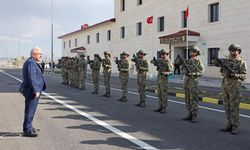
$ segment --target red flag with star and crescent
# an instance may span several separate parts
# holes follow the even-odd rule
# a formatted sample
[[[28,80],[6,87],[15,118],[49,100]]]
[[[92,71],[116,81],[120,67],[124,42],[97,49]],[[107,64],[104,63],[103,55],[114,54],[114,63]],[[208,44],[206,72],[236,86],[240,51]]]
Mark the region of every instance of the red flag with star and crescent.
[[[188,18],[189,14],[189,6],[187,6],[185,14],[185,18]]]
[[[152,24],[153,22],[153,16],[151,16],[147,18],[147,24]]]

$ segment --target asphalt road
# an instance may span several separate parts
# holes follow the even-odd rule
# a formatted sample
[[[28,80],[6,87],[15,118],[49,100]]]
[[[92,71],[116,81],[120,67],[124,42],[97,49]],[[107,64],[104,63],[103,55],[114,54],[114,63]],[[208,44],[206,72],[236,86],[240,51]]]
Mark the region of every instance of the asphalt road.
[[[94,95],[90,94],[93,89],[92,83],[88,81],[86,91],[81,91],[61,84],[61,79],[55,76],[45,75],[47,85],[47,89],[41,98],[34,121],[34,126],[41,129],[38,138],[30,138],[14,136],[14,134],[19,135],[22,130],[24,99],[17,91],[20,83],[17,79],[22,79],[21,70],[13,70],[1,69],[5,72],[0,71],[0,118],[0,150],[42,150],[46,149],[51,150],[93,150],[148,149],[169,149],[192,150],[250,150],[250,111],[245,110],[241,110],[240,123],[241,121],[240,131],[238,135],[233,135],[219,131],[225,124],[225,116],[223,112],[223,106],[199,102],[199,122],[194,124],[180,120],[186,113],[185,106],[182,99],[170,97],[169,106],[166,114],[156,113],[152,111],[159,105],[154,93],[148,93],[146,104],[146,108],[139,108],[134,106],[138,101],[137,89],[135,81],[130,79],[129,88],[128,102],[122,103],[117,101],[120,96],[119,86],[120,82],[116,78],[112,78],[112,98],[105,98],[101,96],[105,90],[101,87],[98,95]],[[101,86],[104,82],[100,81]]]

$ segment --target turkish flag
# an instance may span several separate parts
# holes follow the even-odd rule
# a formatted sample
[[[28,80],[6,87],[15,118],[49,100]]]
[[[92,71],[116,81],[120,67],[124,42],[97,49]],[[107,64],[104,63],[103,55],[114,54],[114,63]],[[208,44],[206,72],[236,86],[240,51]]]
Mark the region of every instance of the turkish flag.
[[[153,22],[153,16],[151,16],[147,18],[147,22],[148,24],[152,24]]]
[[[188,18],[189,14],[189,6],[187,6],[185,14],[185,18]]]

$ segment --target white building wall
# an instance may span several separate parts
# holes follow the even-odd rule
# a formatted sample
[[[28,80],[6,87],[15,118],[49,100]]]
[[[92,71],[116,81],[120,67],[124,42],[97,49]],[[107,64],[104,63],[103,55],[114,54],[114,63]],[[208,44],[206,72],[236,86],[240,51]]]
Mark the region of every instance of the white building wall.
[[[71,39],[72,43],[71,50],[74,45],[74,41],[75,37],[80,38],[79,42],[83,40],[82,44],[86,49],[87,55],[93,56],[94,53],[98,53],[102,55],[103,51],[108,50],[114,57],[118,57],[121,52],[125,51],[129,53],[131,58],[135,52],[141,49],[145,50],[148,54],[146,57],[150,61],[154,55],[155,56],[157,51],[163,48],[168,50],[169,46],[168,44],[160,44],[158,37],[174,33],[184,29],[181,26],[181,12],[185,10],[188,5],[189,7],[189,16],[188,27],[189,29],[200,33],[199,42],[193,43],[202,49],[202,54],[200,57],[206,67],[204,74],[205,76],[218,77],[220,76],[219,69],[215,67],[207,66],[208,48],[212,48],[216,47],[220,48],[219,56],[223,57],[228,54],[228,46],[232,43],[237,43],[241,45],[242,49],[242,57],[246,60],[248,65],[250,64],[250,50],[250,16],[249,18],[250,10],[250,0],[194,0],[190,1],[184,0],[143,0],[143,4],[137,7],[137,0],[126,0],[125,11],[121,12],[120,0],[115,0],[115,14],[116,22],[112,22],[103,24],[79,33],[74,34],[70,36],[63,37],[61,41],[66,41],[66,49],[63,49],[63,56],[73,56],[69,53],[68,46],[68,40]],[[215,3],[219,1],[220,14],[219,21],[214,23],[209,23],[208,19],[209,15],[209,4]],[[157,32],[157,19],[162,16],[165,16],[165,28],[164,32]],[[142,36],[136,36],[136,23],[142,22]],[[120,39],[120,27],[125,26],[125,39]],[[112,32],[111,41],[107,41],[107,31],[109,28]],[[154,16],[153,24],[147,24],[146,21],[149,16]],[[173,49],[177,51],[179,46],[185,46],[185,43],[181,43],[174,45]],[[155,74],[156,72],[154,66],[150,65],[150,74]],[[96,43],[96,33],[100,32],[100,43]],[[87,35],[91,35],[91,43],[87,45]],[[114,66],[113,72],[117,71],[116,67]],[[247,82],[250,82],[250,76],[248,76]],[[174,55],[174,51],[172,51],[172,58]],[[250,70],[248,70],[248,74],[250,74]]]

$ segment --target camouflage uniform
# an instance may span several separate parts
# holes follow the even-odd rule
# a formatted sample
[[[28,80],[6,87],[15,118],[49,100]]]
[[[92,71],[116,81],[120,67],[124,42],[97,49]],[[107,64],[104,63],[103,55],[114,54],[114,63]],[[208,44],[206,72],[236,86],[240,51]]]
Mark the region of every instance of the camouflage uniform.
[[[228,58],[222,59],[222,63],[230,68],[232,72],[231,73],[226,70],[215,62],[215,65],[217,65],[221,67],[220,71],[223,77],[222,86],[221,86],[223,93],[223,100],[227,122],[227,126],[221,131],[230,132],[232,133],[230,134],[237,134],[240,123],[239,122],[239,109],[241,94],[241,82],[245,80],[246,78],[247,70],[247,66],[245,61],[240,57],[232,58],[231,56]],[[239,45],[237,44],[230,44],[229,49],[230,53],[234,51],[238,51],[240,55],[241,49]]]
[[[166,108],[168,105],[168,100],[167,96],[168,92],[168,76],[173,70],[173,66],[170,60],[166,58],[161,58],[161,59],[156,61],[158,61],[157,70],[158,70],[157,81],[157,94],[159,101],[159,108],[155,110],[155,112],[159,112],[164,113],[166,112]],[[168,52],[164,51],[166,50],[161,50],[160,53],[161,56],[166,54],[167,56],[168,54]],[[167,72],[167,74],[164,74],[164,72]]]
[[[183,60],[182,64],[185,75],[184,78],[184,84],[185,96],[185,100],[186,108],[188,113],[187,116],[182,120],[188,120],[194,123],[195,122],[197,122],[198,106],[197,107],[198,101],[198,78],[202,76],[202,73],[204,69],[204,67],[200,59],[197,58],[198,55],[200,55],[200,51],[198,47],[195,46],[191,48],[192,54],[194,54],[190,59],[184,60]]]
[[[78,65],[79,73],[79,83],[78,88],[82,90],[85,90],[85,83],[86,73],[85,75],[86,71],[86,61],[85,57],[84,59],[85,55],[81,55],[79,61]]]
[[[73,68],[74,62],[74,58],[71,58],[71,59],[68,65],[69,71],[69,85],[72,86],[73,86],[73,81],[74,83],[73,76]]]
[[[145,92],[146,84],[146,80],[148,69],[148,61],[143,58],[143,56],[148,55],[142,50],[141,50],[137,52],[137,56],[136,60],[132,59],[131,60],[135,62],[136,69],[137,73],[138,92],[140,97],[140,102],[137,104],[135,105],[141,107],[145,107],[145,102],[146,96]]]
[[[104,53],[105,59],[102,60],[103,73],[104,79],[104,84],[106,91],[106,93],[102,96],[106,97],[110,97],[110,89],[111,89],[110,85],[111,69],[112,66],[110,57],[112,56],[107,52],[105,51]]]
[[[120,55],[123,57],[119,65],[118,64],[119,77],[121,81],[121,90],[122,96],[119,100],[118,98],[118,101],[125,102],[127,101],[127,85],[129,77],[129,61],[126,59],[124,59],[124,56],[130,57],[128,56],[130,55],[125,52],[124,52]]]
[[[90,64],[90,66],[92,70],[92,75],[94,87],[94,92],[93,90],[92,94],[98,94],[99,86],[99,78],[101,63],[100,58],[98,54],[94,54],[95,60],[94,58],[93,63]]]
[[[74,71],[73,76],[73,86],[77,88],[78,88],[79,82],[79,70],[78,63],[79,61],[77,57],[76,56],[73,64],[73,73]]]

